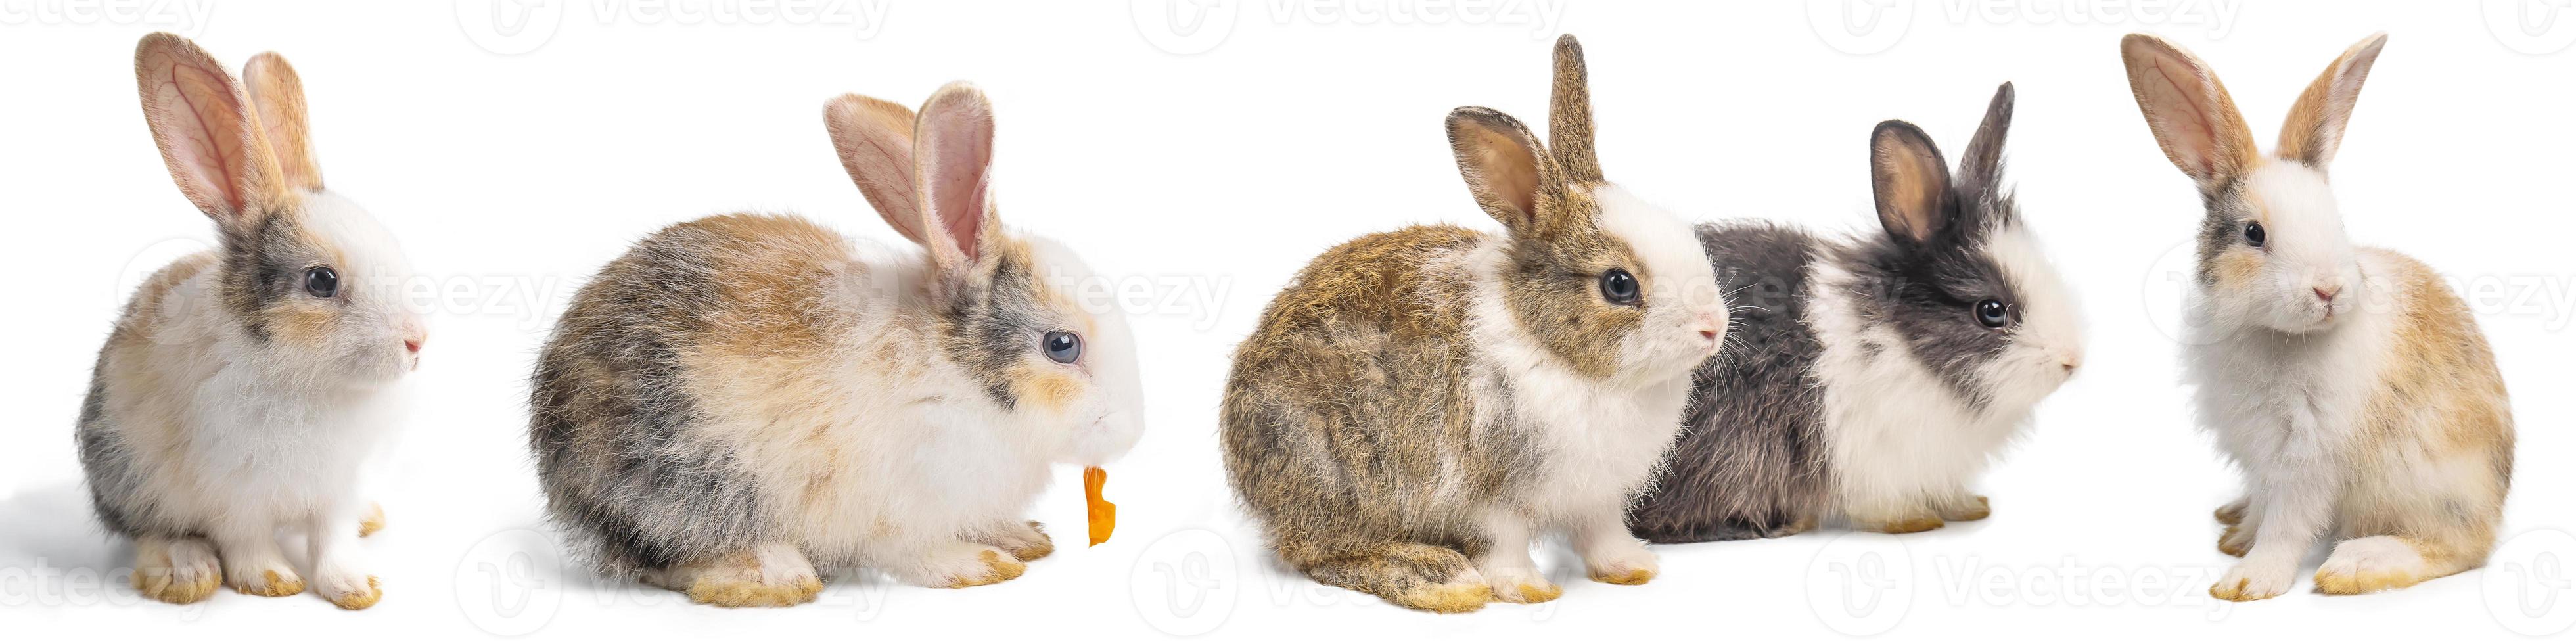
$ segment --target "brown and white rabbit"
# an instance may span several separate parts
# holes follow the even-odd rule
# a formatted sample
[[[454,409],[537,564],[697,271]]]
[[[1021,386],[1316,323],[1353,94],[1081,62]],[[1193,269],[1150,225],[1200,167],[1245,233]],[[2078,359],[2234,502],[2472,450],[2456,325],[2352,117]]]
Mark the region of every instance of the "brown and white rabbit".
[[[310,589],[344,609],[366,609],[382,597],[352,538],[382,522],[358,491],[359,466],[400,425],[402,378],[416,367],[425,326],[399,297],[410,270],[395,240],[354,203],[324,189],[311,143],[300,80],[284,59],[271,52],[252,58],[238,82],[196,44],[157,32],[140,40],[135,61],[144,114],[176,185],[218,227],[222,248],[185,257],[152,275],[128,304],[100,355],[78,426],[77,441],[97,516],[110,531],[137,540],[134,586],[149,598],[180,604],[202,600],[224,582],[245,595],[290,596]],[[308,539],[308,568],[299,574],[279,543],[281,529]]]
[[[1684,221],[1605,181],[1596,159],[1581,48],[1570,36],[1557,42],[1551,145],[1545,146],[1515,119],[1487,108],[1459,108],[1446,118],[1456,160],[1477,203],[1506,228],[1502,235],[1443,225],[1412,227],[1349,241],[1314,260],[1268,307],[1255,332],[1238,348],[1221,412],[1221,438],[1232,485],[1282,560],[1322,583],[1376,594],[1397,605],[1439,612],[1472,611],[1491,601],[1542,602],[1561,593],[1535,566],[1528,550],[1537,535],[1566,531],[1594,580],[1642,584],[1657,573],[1654,556],[1624,525],[1627,500],[1651,478],[1677,431],[1693,368],[1718,349],[1729,318],[1706,259]]]
[[[1999,86],[1954,175],[1930,137],[1909,122],[1885,121],[1871,131],[1870,166],[1880,231],[1844,239],[1757,220],[1703,224],[1698,235],[1740,315],[1728,351],[1702,366],[1682,438],[1657,485],[1631,513],[1632,529],[1653,542],[1686,542],[1783,536],[1826,522],[1885,532],[1914,532],[1987,517],[1988,502],[1971,487],[2013,437],[2026,432],[2034,407],[2069,379],[2083,360],[2083,338],[2075,299],[2043,252],[2002,177],[2004,144],[2014,109],[2013,87]]]
[[[879,567],[908,584],[961,588],[1013,579],[1054,546],[1023,513],[1048,484],[1051,463],[1097,465],[1123,454],[1141,433],[1142,411],[1133,343],[1116,307],[1076,297],[1092,271],[1062,245],[1003,228],[989,190],[994,122],[986,96],[962,82],[941,89],[915,112],[882,100],[848,94],[826,104],[826,124],[845,168],[886,223],[919,247],[901,249],[850,238],[799,217],[732,213],[670,226],[641,241],[581,289],[544,350],[533,380],[531,439],[552,518],[608,574],[634,574],[702,602],[730,606],[783,606],[811,601],[822,587],[818,567]]]
[[[2210,590],[2218,598],[2248,602],[2284,594],[2318,536],[2331,529],[2339,542],[2314,577],[2319,592],[2355,594],[2402,587],[2480,566],[2493,546],[2510,477],[2514,436],[2505,387],[2472,314],[2431,268],[2395,251],[2356,247],[2349,241],[2326,173],[2364,81],[2387,39],[2376,34],[2349,48],[2306,88],[2293,105],[2272,156],[2258,155],[2253,134],[2209,65],[2168,41],[2134,33],[2121,43],[2131,87],[2155,137],[2169,158],[2196,183],[2207,210],[2200,229],[2185,360],[2199,421],[2244,472],[2246,495],[2216,512],[2227,527],[2219,549],[2244,559]]]

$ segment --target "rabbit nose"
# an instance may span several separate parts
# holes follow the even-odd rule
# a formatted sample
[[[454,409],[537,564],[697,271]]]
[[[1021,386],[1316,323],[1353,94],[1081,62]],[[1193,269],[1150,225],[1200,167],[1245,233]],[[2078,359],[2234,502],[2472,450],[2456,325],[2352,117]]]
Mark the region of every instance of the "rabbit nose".
[[[416,333],[403,339],[404,346],[408,353],[417,354],[426,340],[426,333]]]
[[[2318,299],[2325,303],[2331,304],[2339,294],[2342,288],[2339,284],[2334,286],[2316,287],[2312,287],[2312,291]]]

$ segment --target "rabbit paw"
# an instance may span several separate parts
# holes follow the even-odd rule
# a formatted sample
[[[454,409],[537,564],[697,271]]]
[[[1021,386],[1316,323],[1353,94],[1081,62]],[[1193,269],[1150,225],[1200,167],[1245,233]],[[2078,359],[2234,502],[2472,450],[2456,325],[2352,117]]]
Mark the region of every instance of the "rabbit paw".
[[[2230,525],[2225,528],[2218,542],[2219,551],[2230,556],[2242,558],[2249,552],[2253,543],[2254,531],[2238,525]]]
[[[1938,515],[1940,519],[1950,522],[1969,522],[1982,520],[1991,516],[1991,508],[1988,497],[1982,496],[1968,496],[1956,503],[1942,508]]]
[[[1937,516],[1922,516],[1861,524],[1860,529],[1878,532],[1896,534],[1923,532],[1945,527],[1945,521]]]
[[[1035,521],[1007,522],[977,539],[978,543],[989,545],[1006,552],[1022,562],[1037,560],[1051,554],[1054,550],[1051,538],[1043,531],[1043,525]]]
[[[1648,582],[1658,575],[1657,561],[1653,554],[1641,546],[1632,546],[1585,558],[1589,578],[1599,582],[1622,585],[1640,585]]]
[[[145,538],[138,541],[137,563],[131,578],[132,585],[144,596],[157,601],[178,604],[192,603],[208,598],[223,582],[219,556],[211,544],[201,539],[175,539]]]
[[[2339,544],[2315,574],[2314,579],[2319,592],[2334,595],[2353,595],[2407,587],[2423,580],[2427,561],[2414,546],[2397,537],[2375,536],[2352,539]]]
[[[2239,564],[2209,590],[2214,598],[2237,602],[2254,601],[2276,597],[2287,592],[2295,578],[2296,566],[2265,565],[2261,566]]]
[[[303,593],[306,587],[303,579],[290,569],[282,567],[269,567],[250,574],[237,570],[227,575],[231,587],[242,594],[265,597],[289,597]]]
[[[2221,525],[2236,526],[2243,522],[2247,515],[2250,504],[2250,497],[2239,499],[2226,505],[2222,506],[2213,512],[2213,516]]]
[[[345,610],[364,610],[376,604],[383,596],[378,578],[371,575],[341,574],[321,579],[316,589],[334,605]]]
[[[1562,593],[1562,588],[1533,570],[1518,572],[1491,571],[1483,574],[1494,601],[1527,604],[1541,603],[1558,599]]]
[[[896,571],[897,577],[909,583],[928,587],[963,588],[992,584],[1017,578],[1026,571],[1026,564],[1010,554],[989,546],[959,542],[934,550]]]
[[[382,530],[386,524],[384,511],[380,504],[371,503],[368,513],[361,519],[358,533],[361,538],[368,537]]]
[[[700,559],[669,569],[646,571],[642,581],[684,593],[694,602],[724,607],[783,607],[804,604],[817,598],[824,587],[819,574],[803,554],[792,545],[773,543],[742,550],[730,555]]]

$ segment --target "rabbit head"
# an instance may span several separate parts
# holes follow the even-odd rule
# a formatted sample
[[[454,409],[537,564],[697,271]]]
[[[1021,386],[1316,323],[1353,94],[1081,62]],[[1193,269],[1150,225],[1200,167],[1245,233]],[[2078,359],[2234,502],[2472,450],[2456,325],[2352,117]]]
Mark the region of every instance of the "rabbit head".
[[[2208,65],[2186,50],[2150,35],[2132,34],[2123,39],[2122,52],[2133,93],[2159,145],[2174,164],[2195,181],[2207,210],[2198,238],[2196,277],[2203,313],[2221,328],[2264,328],[2291,334],[2328,329],[2368,302],[2355,246],[2349,240],[2326,174],[2360,90],[2387,37],[2377,33],[2350,47],[2307,87],[2292,106],[2271,157],[2257,153],[2254,138],[2227,91]]]
[[[1502,112],[1480,107],[1458,108],[1447,117],[1447,129],[1455,159],[1478,205],[1505,226],[1510,240],[1501,277],[1504,309],[1547,351],[1584,374],[1598,378],[1658,382],[1683,375],[1716,351],[1728,327],[1729,313],[1706,255],[1684,220],[1605,181],[1595,154],[1586,75],[1580,46],[1569,36],[1558,40],[1550,122],[1553,145],[1543,146],[1523,124]]]
[[[924,249],[927,257],[926,286],[944,353],[984,387],[980,394],[1048,434],[1034,437],[1041,449],[1066,463],[1097,465],[1125,453],[1141,435],[1143,411],[1135,345],[1121,312],[1112,303],[1080,295],[1104,290],[1100,278],[1063,245],[1003,228],[989,188],[995,120],[987,97],[969,84],[955,83],[938,90],[917,113],[889,101],[846,94],[826,104],[826,125],[846,170],[887,224]]]
[[[143,111],[173,180],[188,199],[216,223],[222,242],[216,296],[225,319],[260,367],[293,381],[323,385],[391,382],[416,367],[419,349],[426,339],[425,324],[401,296],[412,271],[394,237],[356,204],[324,189],[312,146],[303,93],[295,70],[276,53],[264,53],[249,61],[239,82],[197,45],[169,33],[154,33],[139,42],[135,63]]]

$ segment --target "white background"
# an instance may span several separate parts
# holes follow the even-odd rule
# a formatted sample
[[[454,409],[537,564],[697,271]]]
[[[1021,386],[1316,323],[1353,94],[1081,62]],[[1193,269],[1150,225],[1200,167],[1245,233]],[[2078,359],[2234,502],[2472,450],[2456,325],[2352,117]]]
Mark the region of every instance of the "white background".
[[[2172,0],[2179,17],[2112,0],[1882,0],[1881,22],[1845,28],[1842,3],[1501,3],[1502,17],[1391,0],[1180,0],[1213,8],[1196,32],[1177,33],[1159,1],[987,5],[963,2],[687,0],[673,17],[637,0],[544,0],[528,30],[498,34],[487,1],[278,3],[168,0],[101,16],[89,0],[0,0],[0,189],[9,358],[0,378],[0,627],[35,630],[24,642],[90,636],[250,642],[315,631],[353,638],[441,639],[528,634],[550,641],[709,636],[1100,641],[1196,634],[1232,639],[1551,637],[1730,639],[2045,635],[2500,638],[2565,632],[2576,613],[2570,379],[2576,161],[2576,12],[2563,0],[2529,2],[2537,32],[2489,25],[2525,1],[2404,3]],[[2034,432],[1985,480],[1992,520],[1903,538],[1823,532],[1776,540],[1661,547],[1663,576],[1642,588],[1588,582],[1559,542],[1540,553],[1567,593],[1544,606],[1495,605],[1470,616],[1428,616],[1311,583],[1273,564],[1224,486],[1213,426],[1228,355],[1271,294],[1314,253],[1365,232],[1434,221],[1494,229],[1462,190],[1439,126],[1451,107],[1481,104],[1543,122],[1551,39],[1574,32],[1588,48],[1604,166],[1613,180],[1692,218],[1765,217],[1842,230],[1871,226],[1863,139],[1879,119],[1913,119],[1955,154],[1998,82],[2016,82],[2020,106],[2008,151],[2024,209],[2086,306],[2092,347],[2085,372],[2041,407]],[[1063,546],[1017,581],[964,591],[897,587],[877,576],[837,580],[821,603],[777,611],[688,606],[677,594],[592,581],[551,549],[524,440],[524,382],[543,333],[579,281],[646,232],[703,214],[750,209],[804,213],[858,235],[892,239],[838,166],[818,118],[826,98],[856,91],[911,105],[954,78],[979,82],[999,108],[998,196],[1006,222],[1067,241],[1103,272],[1153,293],[1135,308],[1151,418],[1143,443],[1109,470],[1122,521],[1110,544],[1081,549],[1078,475],[1068,469],[1032,510]],[[414,416],[381,493],[392,527],[367,543],[387,595],[373,610],[347,614],[312,596],[265,600],[227,592],[185,608],[140,601],[121,582],[132,551],[90,521],[70,435],[96,348],[140,275],[212,241],[210,225],[173,189],[139,114],[129,59],[137,37],[156,29],[183,31],[230,65],[273,48],[302,71],[327,179],[398,232],[428,283],[460,290],[435,308]],[[2392,31],[2333,169],[2353,237],[2415,253],[2468,289],[2512,389],[2522,438],[2503,551],[2489,568],[2382,595],[2335,599],[2298,591],[2260,604],[2224,605],[2203,592],[2225,564],[2208,511],[2234,496],[2234,477],[2187,418],[2170,322],[2200,209],[2191,186],[2157,151],[2130,98],[2116,49],[2122,33],[2161,33],[2212,61],[2267,144],[2296,92],[2345,46],[2374,31]]]

